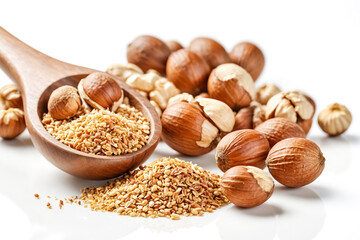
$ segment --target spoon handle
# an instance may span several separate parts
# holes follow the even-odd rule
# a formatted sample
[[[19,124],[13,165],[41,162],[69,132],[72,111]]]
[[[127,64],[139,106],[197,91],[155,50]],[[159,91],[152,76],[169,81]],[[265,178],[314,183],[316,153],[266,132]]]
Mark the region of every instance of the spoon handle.
[[[0,66],[4,71],[19,87],[23,93],[29,93],[37,95],[45,90],[49,85],[58,80],[67,76],[80,74],[88,71],[88,69],[63,62],[48,56],[34,49],[18,39],[1,27],[0,28]]]

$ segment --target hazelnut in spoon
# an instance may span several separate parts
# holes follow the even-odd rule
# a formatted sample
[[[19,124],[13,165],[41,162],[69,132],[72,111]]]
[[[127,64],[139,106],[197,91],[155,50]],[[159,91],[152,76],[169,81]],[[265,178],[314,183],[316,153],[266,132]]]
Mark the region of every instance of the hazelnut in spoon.
[[[48,104],[49,98],[52,92],[60,87],[65,85],[77,87],[80,81],[90,74],[98,71],[91,69],[77,66],[63,62],[50,57],[34,49],[22,42],[0,27],[0,66],[14,82],[18,84],[23,97],[26,123],[28,129],[34,146],[55,166],[68,173],[75,176],[88,179],[106,179],[115,177],[135,168],[144,162],[152,153],[155,149],[160,138],[161,128],[160,120],[156,112],[148,100],[143,97],[130,87],[116,78],[114,78],[122,90],[125,97],[129,98],[129,103],[141,112],[150,122],[150,135],[147,144],[137,151],[123,155],[115,156],[109,156],[97,155],[81,152],[63,144],[50,135],[45,129],[41,122],[41,118],[44,113],[48,112]]]

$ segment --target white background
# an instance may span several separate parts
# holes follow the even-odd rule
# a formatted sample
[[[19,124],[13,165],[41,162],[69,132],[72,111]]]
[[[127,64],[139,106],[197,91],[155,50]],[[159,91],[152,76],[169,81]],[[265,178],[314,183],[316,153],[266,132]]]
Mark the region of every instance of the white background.
[[[92,184],[99,185],[104,183],[78,179],[60,171],[45,160],[34,148],[27,132],[14,141],[0,141],[0,239],[120,239],[182,239],[186,238],[223,239],[360,239],[359,227],[360,201],[359,161],[360,149],[359,102],[360,60],[360,1],[254,1],[100,1],[0,1],[0,25],[31,46],[53,57],[75,64],[102,70],[113,62],[126,62],[126,45],[140,34],[152,34],[164,40],[176,39],[186,46],[196,36],[209,36],[218,40],[230,51],[233,45],[244,40],[255,42],[263,49],[266,59],[265,68],[256,85],[268,82],[276,83],[284,90],[303,90],[315,99],[318,112],[332,102],[339,102],[349,107],[353,114],[353,124],[344,136],[329,139],[319,128],[316,121],[309,135],[322,149],[327,160],[324,172],[319,179],[310,185],[299,189],[287,189],[278,184],[271,199],[262,206],[252,209],[241,209],[230,205],[203,217],[183,218],[179,220],[131,218],[108,213],[94,212],[78,206],[65,205],[63,210],[59,210],[53,199],[78,195],[81,188]],[[220,173],[215,166],[214,152],[198,158],[182,157],[162,143],[150,160],[164,156],[175,156],[195,162],[207,169]],[[11,82],[6,75],[0,71],[0,85]],[[48,210],[45,205],[48,201],[54,204],[54,209]],[[34,199],[33,193],[40,194],[41,200]]]

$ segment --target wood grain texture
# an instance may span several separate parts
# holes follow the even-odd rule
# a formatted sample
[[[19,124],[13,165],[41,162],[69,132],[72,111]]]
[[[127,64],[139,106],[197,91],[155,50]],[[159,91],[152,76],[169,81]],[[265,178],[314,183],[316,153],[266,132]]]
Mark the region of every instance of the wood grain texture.
[[[144,147],[137,151],[132,153],[120,156],[106,156],[94,155],[75,150],[61,143],[54,138],[46,131],[41,122],[41,117],[43,113],[47,111],[47,102],[52,91],[60,86],[65,85],[77,86],[78,82],[83,78],[95,70],[66,63],[50,57],[34,49],[22,42],[0,27],[0,66],[11,79],[18,84],[23,97],[26,122],[31,138],[35,147],[53,164],[57,167],[70,174],[79,177],[89,179],[106,179],[115,177],[137,167],[148,159],[155,149],[160,139],[161,127],[160,120],[155,110],[146,98],[143,97],[125,83],[114,77],[117,81],[124,92],[125,96],[129,98],[130,104],[143,113],[143,115],[149,119],[151,126],[151,134],[148,142]]]

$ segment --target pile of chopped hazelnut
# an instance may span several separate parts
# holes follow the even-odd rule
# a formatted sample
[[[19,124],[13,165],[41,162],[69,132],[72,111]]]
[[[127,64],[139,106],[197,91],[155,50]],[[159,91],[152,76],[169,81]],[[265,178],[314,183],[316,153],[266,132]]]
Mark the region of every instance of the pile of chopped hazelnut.
[[[150,122],[144,117],[140,111],[123,103],[115,113],[108,110],[100,110],[94,109],[90,112],[86,113],[82,113],[69,119],[61,120],[56,120],[47,113],[43,115],[42,123],[47,131],[60,142],[82,152],[105,155],[119,155],[133,152],[139,150],[147,143],[150,132]]]
[[[85,204],[89,205],[92,210],[97,210],[115,212],[121,215],[128,215],[134,217],[166,217],[175,220],[179,219],[180,215],[189,216],[201,216],[205,212],[210,212],[228,203],[227,199],[222,193],[220,189],[220,176],[203,169],[191,163],[176,159],[165,158],[161,158],[137,170],[132,171],[102,187],[90,187],[83,189],[80,198]]]

